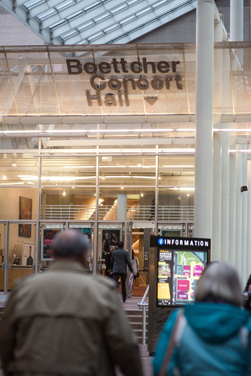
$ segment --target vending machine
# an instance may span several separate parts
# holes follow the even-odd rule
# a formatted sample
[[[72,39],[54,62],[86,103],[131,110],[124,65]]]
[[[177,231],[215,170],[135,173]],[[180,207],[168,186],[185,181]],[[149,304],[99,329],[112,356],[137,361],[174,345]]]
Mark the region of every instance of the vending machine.
[[[210,239],[171,237],[151,236],[150,245],[150,277],[149,300],[148,340],[148,350],[151,355],[154,351],[159,334],[165,322],[168,318],[173,309],[180,307],[184,305],[193,303],[195,295],[196,284],[206,266],[210,260]]]

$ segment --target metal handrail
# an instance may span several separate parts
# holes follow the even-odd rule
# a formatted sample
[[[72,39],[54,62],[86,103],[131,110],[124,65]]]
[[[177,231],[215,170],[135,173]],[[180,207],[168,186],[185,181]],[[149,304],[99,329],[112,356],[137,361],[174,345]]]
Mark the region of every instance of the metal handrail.
[[[41,214],[46,219],[73,219],[90,220],[95,215],[96,209],[96,205],[47,205],[44,207],[40,206]],[[186,206],[158,205],[158,220],[166,221],[165,220],[189,221],[193,222],[194,218],[194,206]],[[155,208],[151,205],[133,205],[127,207],[127,220],[155,220]],[[111,205],[100,205],[98,208],[98,216],[99,220],[117,220],[117,206]]]
[[[142,310],[143,314],[142,321],[142,345],[145,346],[146,344],[146,311],[148,307],[148,303],[145,302],[145,300],[149,291],[149,285],[148,285],[145,292],[143,297],[139,304],[138,305]]]

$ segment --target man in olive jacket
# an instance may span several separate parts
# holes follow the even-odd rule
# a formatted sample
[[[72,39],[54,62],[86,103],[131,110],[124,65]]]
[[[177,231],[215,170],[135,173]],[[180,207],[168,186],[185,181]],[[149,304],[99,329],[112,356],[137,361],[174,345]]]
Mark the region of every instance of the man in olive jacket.
[[[114,366],[118,366],[123,374],[127,376],[142,376],[142,371],[137,342],[133,335],[119,301],[116,291],[116,287],[113,281],[102,277],[88,275],[86,268],[86,259],[88,251],[88,244],[82,234],[73,230],[60,233],[55,239],[53,247],[55,261],[49,271],[38,275],[25,278],[17,283],[7,303],[2,319],[0,331],[0,352],[2,365],[5,375],[24,375],[111,376],[115,375]]]

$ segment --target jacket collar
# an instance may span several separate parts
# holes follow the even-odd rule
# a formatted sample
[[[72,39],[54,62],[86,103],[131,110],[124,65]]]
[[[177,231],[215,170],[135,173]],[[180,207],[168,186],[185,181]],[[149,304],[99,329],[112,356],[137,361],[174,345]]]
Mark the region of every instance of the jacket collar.
[[[50,270],[55,270],[70,271],[83,273],[87,273],[87,269],[79,262],[74,260],[69,259],[65,260],[63,259],[59,259],[53,261],[50,267]]]

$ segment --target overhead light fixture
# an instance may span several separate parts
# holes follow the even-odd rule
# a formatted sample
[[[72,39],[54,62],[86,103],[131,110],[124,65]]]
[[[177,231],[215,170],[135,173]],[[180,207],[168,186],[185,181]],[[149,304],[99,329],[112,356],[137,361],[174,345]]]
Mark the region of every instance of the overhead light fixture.
[[[185,191],[193,191],[196,189],[193,187],[176,187],[172,188],[168,188],[172,190]]]
[[[233,150],[229,150],[230,153],[247,153],[247,154],[251,153],[251,149],[245,149],[247,150],[239,149],[241,150],[234,149]]]
[[[17,167],[16,166],[15,160],[12,164],[13,167]]]
[[[7,176],[5,175],[3,175],[3,179],[6,180],[7,180]]]
[[[160,166],[161,169],[161,167],[164,168],[194,168],[194,165],[162,165],[164,166]]]
[[[7,185],[9,186],[10,185],[14,185],[12,186],[17,185],[23,185],[26,183],[22,182],[17,182],[9,183],[8,181]],[[5,186],[7,184],[5,183],[0,183],[1,186]]]
[[[93,166],[82,166],[84,165],[79,166],[75,165],[77,166],[71,165],[67,166],[67,165],[62,168],[69,169],[78,169],[82,168],[87,169],[95,168],[94,164]]]
[[[142,193],[139,195],[142,197],[144,197],[144,194]]]
[[[71,176],[42,176],[41,179],[41,181],[46,181],[57,182],[68,181],[83,180],[96,179],[96,177],[94,176],[81,177]],[[27,179],[36,181],[38,178],[37,176],[29,175],[18,175],[18,177],[22,180],[27,180]]]
[[[62,194],[64,196],[66,196],[66,192],[64,190]]]
[[[130,168],[155,168],[155,165],[143,165],[139,164],[137,165],[133,165],[127,166]]]
[[[124,189],[123,185],[121,188],[122,189]]]
[[[75,186],[72,186],[72,189],[75,189]]]

